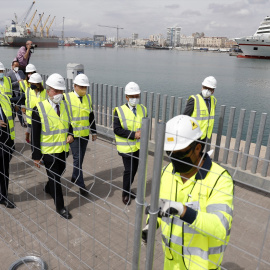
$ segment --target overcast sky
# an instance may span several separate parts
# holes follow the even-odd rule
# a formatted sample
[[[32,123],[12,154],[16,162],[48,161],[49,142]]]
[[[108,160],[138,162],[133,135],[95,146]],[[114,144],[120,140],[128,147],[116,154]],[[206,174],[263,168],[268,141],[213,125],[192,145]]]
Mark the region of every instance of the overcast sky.
[[[45,12],[44,19],[49,15],[57,17],[51,28],[55,33],[59,33],[62,29],[63,16],[65,18],[65,36],[72,33],[73,35],[86,36],[86,33],[91,34],[105,34],[109,37],[116,36],[116,29],[98,27],[98,25],[118,26],[125,29],[119,31],[119,37],[131,37],[131,33],[138,33],[140,38],[147,38],[152,34],[166,34],[166,28],[177,25],[182,27],[182,34],[189,35],[195,32],[204,32],[206,36],[225,36],[231,38],[254,34],[260,23],[266,16],[270,16],[270,0],[229,0],[225,1],[203,0],[167,0],[163,1],[159,0],[73,0],[37,0],[28,18],[29,21],[36,8],[39,13]],[[31,0],[11,0],[1,4],[0,30],[3,31],[6,25],[10,25],[15,12],[19,18],[23,18],[30,6],[32,2]]]

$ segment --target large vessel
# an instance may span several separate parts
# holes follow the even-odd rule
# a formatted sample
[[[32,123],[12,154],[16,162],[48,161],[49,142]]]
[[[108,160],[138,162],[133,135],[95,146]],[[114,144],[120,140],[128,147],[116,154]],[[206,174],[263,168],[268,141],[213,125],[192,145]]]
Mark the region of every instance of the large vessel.
[[[240,38],[236,38],[235,40],[240,47],[243,52],[243,55],[239,55],[236,57],[247,58],[257,58],[270,59],[270,18],[268,15],[261,23],[258,29],[253,36],[251,36]]]
[[[44,48],[53,47],[58,47],[58,37],[49,36],[49,30],[55,18],[55,16],[48,24],[50,16],[48,16],[44,24],[42,22],[42,18],[44,14],[39,14],[39,18],[37,23],[33,25],[33,29],[32,30],[31,25],[38,10],[35,11],[30,20],[30,22],[26,23],[27,16],[28,16],[32,8],[35,3],[35,0],[31,5],[22,21],[23,22],[18,23],[16,15],[15,16],[15,20],[12,20],[11,26],[7,27],[4,34],[4,42],[8,45],[14,47],[20,47],[25,45],[27,40],[31,40],[33,43],[39,47],[46,47]]]

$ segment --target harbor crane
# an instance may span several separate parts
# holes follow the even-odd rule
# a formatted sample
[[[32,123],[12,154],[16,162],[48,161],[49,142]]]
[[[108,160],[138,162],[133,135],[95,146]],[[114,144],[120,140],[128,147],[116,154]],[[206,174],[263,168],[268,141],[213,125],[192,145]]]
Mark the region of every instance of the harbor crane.
[[[26,14],[23,19],[21,25],[24,25],[26,22],[27,18],[31,11],[33,6],[35,3],[35,1],[33,1],[30,7],[26,13]]]
[[[49,15],[45,22],[46,23],[42,26],[40,26],[40,32],[42,38],[44,35],[43,31],[50,17],[50,15]]]
[[[119,33],[119,29],[125,29],[123,28],[118,27],[118,25],[116,26],[111,26],[101,25],[97,25],[100,27],[104,27],[117,29],[117,37],[116,42],[117,40],[116,44],[118,45],[118,39]]]
[[[54,16],[54,17],[50,23],[50,25],[46,27],[46,34],[48,38],[49,36],[49,30],[56,16]]]
[[[30,28],[31,25],[34,18],[36,14],[37,10],[36,9],[28,25],[26,22],[26,27],[29,28]]]
[[[64,23],[65,17],[63,17],[63,21],[62,30],[62,41],[64,41]]]
[[[38,24],[39,25],[44,14],[43,12],[41,16],[41,14],[39,14],[40,17],[36,26],[35,24],[34,27],[33,26],[34,29],[35,34],[36,33],[38,28]]]

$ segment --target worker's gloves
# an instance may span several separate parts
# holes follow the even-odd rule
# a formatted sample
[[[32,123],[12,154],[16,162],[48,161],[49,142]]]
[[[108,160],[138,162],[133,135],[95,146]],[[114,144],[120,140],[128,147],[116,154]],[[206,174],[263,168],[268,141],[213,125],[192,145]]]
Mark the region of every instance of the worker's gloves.
[[[145,244],[147,244],[148,230],[149,225],[148,224],[143,228],[142,233],[142,242]]]
[[[182,203],[178,202],[170,201],[171,200],[160,199],[159,202],[159,207],[160,211],[159,212],[159,216],[166,217],[170,216],[171,215],[177,215],[181,216],[184,210],[184,207]]]

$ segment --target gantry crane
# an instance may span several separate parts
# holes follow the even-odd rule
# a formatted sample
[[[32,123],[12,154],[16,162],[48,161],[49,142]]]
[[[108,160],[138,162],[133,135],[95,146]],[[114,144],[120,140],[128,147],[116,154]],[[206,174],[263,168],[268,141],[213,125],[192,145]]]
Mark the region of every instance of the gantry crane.
[[[56,16],[55,15],[51,22],[49,26],[47,27],[46,28],[46,33],[48,38],[49,36],[49,30]]]
[[[46,23],[42,26],[40,26],[40,32],[42,38],[44,36],[43,31],[50,17],[50,15],[49,15],[45,22]]]
[[[35,24],[33,28],[34,28],[34,33],[36,33],[38,28],[39,23],[40,23],[42,18],[44,14],[43,12],[42,15],[40,14],[39,13],[40,17],[36,26]]]
[[[118,25],[116,26],[112,26],[98,25],[98,26],[102,27],[113,28],[117,29],[117,40],[116,44],[118,44],[119,28],[120,29],[125,29],[123,28],[118,27]]]

